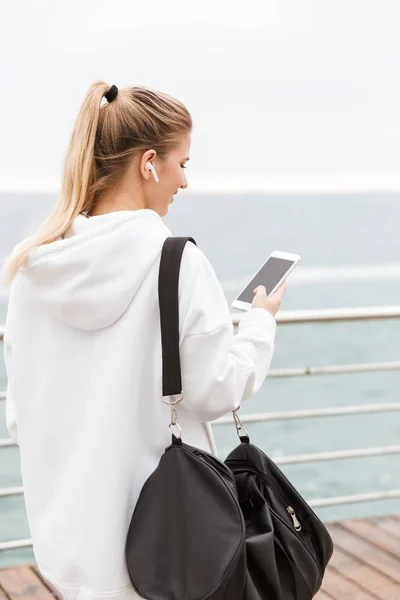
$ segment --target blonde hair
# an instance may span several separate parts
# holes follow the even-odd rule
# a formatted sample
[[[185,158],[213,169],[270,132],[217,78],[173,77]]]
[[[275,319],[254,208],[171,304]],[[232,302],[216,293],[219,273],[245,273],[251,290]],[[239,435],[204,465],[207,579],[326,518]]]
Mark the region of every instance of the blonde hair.
[[[97,81],[91,85],[80,108],[65,156],[62,177],[61,192],[56,204],[46,219],[35,233],[16,246],[12,254],[5,260],[1,274],[4,285],[10,284],[21,267],[25,265],[29,252],[36,247],[55,241],[64,234],[78,214],[93,209],[100,194],[119,181],[134,156],[151,148],[156,151],[160,159],[164,160],[181,138],[192,130],[192,120],[189,111],[179,100],[158,90],[142,86],[127,87],[119,90],[115,99],[101,106],[102,99],[110,89],[110,85],[102,81]]]

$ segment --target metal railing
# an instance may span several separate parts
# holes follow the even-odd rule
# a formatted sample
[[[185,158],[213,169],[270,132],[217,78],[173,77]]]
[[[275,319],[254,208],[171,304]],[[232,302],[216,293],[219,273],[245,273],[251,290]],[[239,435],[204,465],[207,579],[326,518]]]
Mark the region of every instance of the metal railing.
[[[393,305],[391,306],[353,307],[336,308],[278,311],[275,318],[278,324],[293,324],[323,322],[371,320],[400,318],[400,305]],[[236,311],[231,313],[233,325],[237,325],[243,313]],[[5,326],[0,324],[0,341],[3,339]]]
[[[358,307],[331,309],[318,309],[291,311],[279,311],[276,316],[277,324],[307,324],[319,322],[338,322],[400,318],[400,306],[379,306],[377,307]],[[241,415],[242,424],[250,423],[286,420],[367,414],[400,410],[400,402],[373,404],[317,409],[271,412]],[[320,375],[400,370],[400,361],[335,365],[270,370],[266,378],[298,377]],[[299,464],[320,461],[325,461],[398,454],[400,453],[400,444],[391,446],[375,447],[279,457],[271,457],[277,465]],[[308,504],[313,508],[386,499],[400,498],[400,489],[385,491],[307,500]],[[28,547],[32,545],[32,539],[0,542],[0,551]],[[23,485],[0,489],[0,498],[23,495]],[[215,427],[234,423],[233,417],[222,417],[212,422]],[[0,449],[18,445],[10,438],[0,439]],[[232,323],[238,325],[242,313],[232,313]],[[0,326],[0,342],[4,336],[4,326]],[[5,399],[6,394],[3,390],[0,394],[0,400]]]

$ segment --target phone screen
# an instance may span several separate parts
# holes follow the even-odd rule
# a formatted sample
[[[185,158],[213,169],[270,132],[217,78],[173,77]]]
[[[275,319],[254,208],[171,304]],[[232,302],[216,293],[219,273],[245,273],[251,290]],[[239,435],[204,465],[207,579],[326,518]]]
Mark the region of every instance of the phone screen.
[[[267,295],[269,295],[275,286],[289,269],[293,265],[294,261],[275,257],[270,257],[246,287],[237,298],[237,300],[245,302],[252,303],[254,296],[254,288],[259,285],[265,285]]]

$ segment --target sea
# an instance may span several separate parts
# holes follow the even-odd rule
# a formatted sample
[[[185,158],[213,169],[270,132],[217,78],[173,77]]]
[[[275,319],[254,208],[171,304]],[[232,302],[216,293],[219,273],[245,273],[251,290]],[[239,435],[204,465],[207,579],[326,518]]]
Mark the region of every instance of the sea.
[[[283,194],[247,193],[212,194],[194,193],[187,190],[177,195],[163,220],[175,236],[192,236],[211,262],[230,305],[273,250],[301,254],[301,261],[289,277],[281,311],[289,310],[400,305],[400,193],[367,193]],[[400,319],[336,323],[279,324],[271,369],[362,363],[400,360]],[[245,424],[251,440],[272,458],[290,455],[400,445],[400,412],[378,413]],[[400,394],[400,371],[377,372],[278,378],[267,378],[259,391],[242,405],[239,414],[397,402]],[[306,500],[400,489],[400,454],[324,461],[280,466],[283,471]],[[56,201],[56,194],[4,193],[0,195],[0,261],[4,258],[20,240],[32,233],[46,216]],[[314,509],[323,521],[400,513],[400,499],[387,499],[370,502],[361,502]],[[22,495],[0,499],[0,541],[30,538]],[[18,447],[0,448],[0,488],[22,485]],[[212,426],[221,460],[239,443],[233,420],[232,425]],[[34,560],[31,548],[0,552],[0,567]],[[0,325],[6,321],[7,292],[0,295]],[[0,401],[0,438],[9,437],[4,422],[4,401]],[[0,353],[0,390],[5,390],[7,382],[2,353]]]

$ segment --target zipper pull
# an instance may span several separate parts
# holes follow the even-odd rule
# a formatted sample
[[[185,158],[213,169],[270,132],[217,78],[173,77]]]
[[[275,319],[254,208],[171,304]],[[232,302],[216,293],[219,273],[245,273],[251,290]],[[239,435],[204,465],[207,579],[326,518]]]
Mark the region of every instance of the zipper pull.
[[[287,509],[288,512],[292,518],[293,522],[293,524],[296,530],[299,531],[301,530],[301,525],[298,520],[295,513],[294,509],[290,506],[288,506]]]

